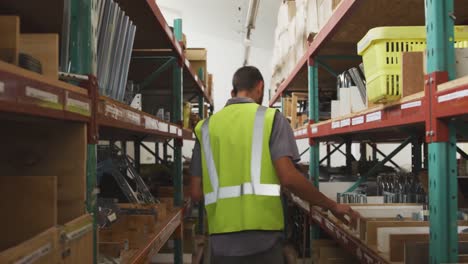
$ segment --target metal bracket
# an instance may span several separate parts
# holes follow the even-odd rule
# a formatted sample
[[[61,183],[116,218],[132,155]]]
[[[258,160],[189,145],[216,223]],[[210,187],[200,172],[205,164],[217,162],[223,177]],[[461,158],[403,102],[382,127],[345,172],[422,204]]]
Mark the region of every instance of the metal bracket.
[[[88,96],[90,97],[91,105],[91,111],[90,122],[88,126],[87,125],[88,144],[97,144],[99,136],[99,131],[97,123],[98,96],[98,81],[96,77],[92,75],[88,75],[88,80],[83,83],[82,82],[82,86],[88,88]]]
[[[425,80],[425,103],[426,121],[425,128],[426,126],[426,142],[430,143],[433,142],[448,142],[449,133],[447,123],[439,119],[433,114],[437,112],[436,105],[437,100],[436,96],[437,90],[437,85],[448,81],[448,72],[434,72],[434,73],[426,75]]]

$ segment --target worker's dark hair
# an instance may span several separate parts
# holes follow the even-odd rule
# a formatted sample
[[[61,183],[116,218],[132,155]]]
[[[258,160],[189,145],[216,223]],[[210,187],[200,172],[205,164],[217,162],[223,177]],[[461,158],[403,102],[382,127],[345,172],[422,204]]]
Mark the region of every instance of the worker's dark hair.
[[[240,68],[235,72],[232,83],[233,87],[233,91],[237,94],[237,92],[244,90],[248,91],[252,91],[258,83],[260,81],[264,81],[261,73],[256,67],[252,66],[245,66]]]

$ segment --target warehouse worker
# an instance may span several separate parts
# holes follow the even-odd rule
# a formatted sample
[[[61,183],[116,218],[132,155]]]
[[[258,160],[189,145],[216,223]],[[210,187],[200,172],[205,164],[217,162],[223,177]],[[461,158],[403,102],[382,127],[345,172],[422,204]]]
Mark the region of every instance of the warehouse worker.
[[[348,206],[336,203],[318,191],[295,167],[295,163],[300,159],[293,132],[286,118],[276,110],[262,106],[264,87],[263,77],[257,68],[248,65],[237,70],[233,77],[233,96],[222,110],[205,120],[199,122],[195,129],[197,139],[193,152],[191,168],[191,197],[194,202],[204,199],[210,237],[212,263],[284,263],[282,248],[282,240],[284,224],[282,203],[280,197],[280,186],[287,189],[309,203],[329,210],[338,218],[346,221],[346,215],[354,222],[360,216]]]

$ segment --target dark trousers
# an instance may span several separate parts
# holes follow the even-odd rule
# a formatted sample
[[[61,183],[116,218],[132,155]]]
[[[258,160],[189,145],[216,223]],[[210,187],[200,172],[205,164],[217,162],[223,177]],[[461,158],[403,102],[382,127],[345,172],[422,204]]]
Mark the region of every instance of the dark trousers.
[[[285,263],[283,251],[283,246],[281,241],[278,241],[273,247],[265,251],[257,253],[252,255],[242,256],[221,256],[211,255],[211,264],[283,264]]]

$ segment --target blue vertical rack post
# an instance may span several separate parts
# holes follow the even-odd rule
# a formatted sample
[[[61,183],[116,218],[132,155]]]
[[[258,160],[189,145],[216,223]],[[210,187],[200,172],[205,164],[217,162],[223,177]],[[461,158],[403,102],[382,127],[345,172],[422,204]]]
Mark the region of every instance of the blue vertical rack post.
[[[182,111],[183,101],[183,62],[180,61],[174,65],[173,70],[173,113],[171,116],[173,123],[183,125],[183,119]],[[182,165],[182,139],[174,139],[174,155],[173,171],[174,201],[174,205],[178,207],[183,206],[183,183],[182,176],[183,178]],[[183,243],[181,233],[174,241],[174,263],[179,264],[183,263]],[[182,41],[182,19],[174,19],[174,31],[175,37],[178,42]],[[183,229],[181,224],[179,228],[179,232],[182,233]]]
[[[457,202],[456,136],[453,125],[440,120],[433,116],[433,108],[436,102],[434,102],[438,84],[454,79],[455,75],[454,26],[454,0],[425,0],[425,7],[427,38],[427,71],[425,93],[426,97],[429,101],[429,116],[426,121],[426,139],[428,143],[429,183],[430,236],[430,263],[458,263]]]
[[[70,72],[85,75],[94,75],[93,68],[93,55],[95,52],[95,47],[93,47],[91,18],[92,16],[92,0],[72,0],[69,7],[71,16],[70,23],[70,47],[64,47],[69,49],[69,58],[65,59],[70,65]],[[97,204],[96,183],[97,149],[96,144],[97,138],[94,130],[96,129],[95,125],[89,124],[87,126],[92,128],[88,130],[87,160],[86,165],[86,205],[88,213],[93,214],[93,262],[97,264],[97,226],[96,222]],[[97,90],[90,89],[91,99]],[[93,78],[89,78],[91,83]],[[97,111],[93,108],[93,112]],[[94,102],[97,100],[94,97]],[[94,117],[92,122],[95,122]]]
[[[319,100],[318,77],[318,64],[311,58],[309,58],[308,63],[308,87],[309,116],[309,123],[312,124],[319,122]],[[309,164],[309,180],[313,181],[315,187],[319,188],[319,168],[320,162],[319,153],[319,143],[309,139],[309,153],[310,157]],[[311,229],[310,240],[318,239],[319,235],[319,227],[313,226]]]

